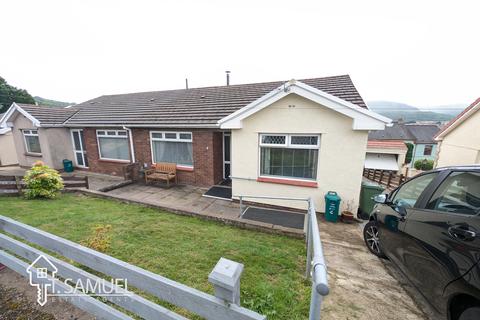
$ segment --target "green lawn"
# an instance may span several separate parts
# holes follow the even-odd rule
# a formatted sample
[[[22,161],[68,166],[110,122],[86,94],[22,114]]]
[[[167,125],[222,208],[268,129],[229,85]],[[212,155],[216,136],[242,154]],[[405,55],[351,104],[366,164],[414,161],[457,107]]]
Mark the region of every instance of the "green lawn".
[[[106,253],[120,259],[206,292],[213,293],[213,288],[208,282],[208,275],[221,256],[244,264],[245,268],[241,281],[242,305],[268,315],[270,319],[304,319],[308,317],[310,294],[310,286],[303,278],[305,263],[305,245],[303,240],[245,230],[195,218],[176,215],[136,205],[129,205],[113,201],[72,194],[65,194],[55,200],[26,200],[14,197],[0,197],[0,214],[13,218],[22,222],[76,242],[83,242],[92,237],[93,229],[98,225],[112,225],[109,234],[111,241]]]

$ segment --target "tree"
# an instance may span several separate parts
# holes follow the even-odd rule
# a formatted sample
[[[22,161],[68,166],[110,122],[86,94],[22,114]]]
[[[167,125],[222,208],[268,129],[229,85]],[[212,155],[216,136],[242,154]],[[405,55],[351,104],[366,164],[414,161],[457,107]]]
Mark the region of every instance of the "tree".
[[[0,77],[0,113],[6,112],[13,102],[31,104],[35,104],[35,100],[27,91],[23,89],[19,89],[8,84],[4,78]]]

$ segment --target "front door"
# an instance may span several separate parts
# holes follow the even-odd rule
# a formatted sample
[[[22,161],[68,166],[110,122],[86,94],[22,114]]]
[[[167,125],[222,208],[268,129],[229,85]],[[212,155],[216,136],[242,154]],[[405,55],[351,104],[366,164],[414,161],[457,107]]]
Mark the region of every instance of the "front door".
[[[86,154],[85,146],[85,142],[82,129],[75,129],[71,130],[73,149],[74,152],[76,165],[79,167],[88,168],[88,160]]]
[[[231,171],[231,134],[229,133],[223,133],[223,178],[226,179],[230,179]]]

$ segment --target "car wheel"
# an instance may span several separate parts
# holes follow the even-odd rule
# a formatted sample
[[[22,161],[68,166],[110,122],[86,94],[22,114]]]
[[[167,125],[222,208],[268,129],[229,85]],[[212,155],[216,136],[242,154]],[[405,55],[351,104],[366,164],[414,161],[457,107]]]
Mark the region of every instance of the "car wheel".
[[[382,258],[386,258],[385,254],[381,248],[380,241],[378,235],[378,227],[376,222],[374,221],[369,221],[365,226],[363,232],[364,240],[366,244],[369,251],[378,257]]]
[[[470,307],[463,311],[458,319],[459,320],[476,320],[480,319],[480,307]]]

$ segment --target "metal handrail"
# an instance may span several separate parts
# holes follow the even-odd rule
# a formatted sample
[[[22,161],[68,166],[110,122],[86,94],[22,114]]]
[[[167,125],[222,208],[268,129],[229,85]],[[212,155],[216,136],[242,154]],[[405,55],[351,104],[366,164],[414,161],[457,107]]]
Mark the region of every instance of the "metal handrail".
[[[312,198],[277,197],[261,196],[239,195],[235,195],[233,196],[239,198],[241,215],[243,215],[243,198],[260,199],[285,200],[296,201],[304,201],[308,203],[307,217],[306,221],[307,225],[305,230],[306,236],[307,248],[306,271],[305,276],[307,279],[311,279],[312,284],[309,320],[319,320],[321,317],[321,305],[323,301],[323,297],[329,294],[329,290],[327,274],[327,267],[324,256],[316,214],[315,206]]]

